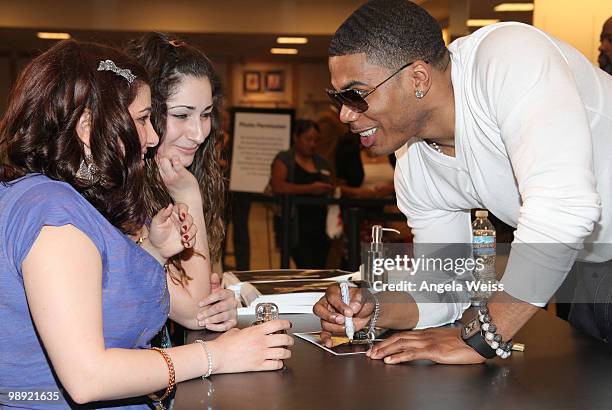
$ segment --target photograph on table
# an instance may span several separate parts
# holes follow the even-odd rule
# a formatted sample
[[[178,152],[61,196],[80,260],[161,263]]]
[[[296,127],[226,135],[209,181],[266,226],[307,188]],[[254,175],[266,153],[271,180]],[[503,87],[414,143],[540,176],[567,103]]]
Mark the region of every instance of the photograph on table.
[[[364,354],[368,351],[372,344],[369,340],[353,340],[351,344],[347,336],[332,336],[332,347],[328,348],[322,343],[320,335],[321,332],[306,332],[304,333],[294,333],[293,335],[302,339],[334,355],[339,356],[360,354]],[[379,342],[385,340],[376,338],[373,342]]]

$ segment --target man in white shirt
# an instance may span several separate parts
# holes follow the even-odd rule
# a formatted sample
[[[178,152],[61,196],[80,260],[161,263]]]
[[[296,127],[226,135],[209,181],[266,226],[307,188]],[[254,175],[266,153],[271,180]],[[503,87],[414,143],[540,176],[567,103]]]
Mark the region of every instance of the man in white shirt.
[[[598,273],[578,277],[588,283],[579,301],[591,307],[581,313],[577,324],[601,339],[611,335],[612,311],[609,303],[592,303],[594,294],[612,295],[612,185],[612,78],[589,62],[579,51],[535,28],[518,23],[502,23],[489,26],[456,41],[446,49],[437,22],[419,6],[404,0],[377,0],[366,3],[345,21],[331,40],[329,64],[334,89],[327,93],[341,105],[340,119],[348,124],[372,154],[383,155],[396,151],[397,160],[395,182],[398,205],[412,229],[415,243],[471,243],[470,209],[485,208],[516,229],[508,264],[501,282],[505,291],[494,294],[481,318],[483,330],[463,337],[457,329],[435,329],[401,335],[372,349],[368,356],[390,363],[427,358],[442,363],[475,363],[484,361],[493,345],[493,356],[510,345],[506,343],[556,291],[577,259],[596,263]],[[434,326],[456,320],[467,306],[464,302],[450,300],[450,304],[426,304],[407,293],[380,294],[379,326],[400,329]],[[314,308],[326,332],[342,332],[344,316],[355,316],[356,327],[364,327],[372,318],[375,302],[368,291],[355,291],[349,307],[341,302],[335,287]],[[490,326],[496,340],[484,340]]]

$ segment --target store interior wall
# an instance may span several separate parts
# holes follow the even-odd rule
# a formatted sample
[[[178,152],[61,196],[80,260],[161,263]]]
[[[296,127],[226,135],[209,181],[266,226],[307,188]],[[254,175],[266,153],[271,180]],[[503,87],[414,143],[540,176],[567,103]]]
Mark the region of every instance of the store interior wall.
[[[566,42],[579,50],[593,63],[597,63],[599,40],[603,23],[612,15],[612,0],[534,0],[535,7],[533,17],[533,25]]]
[[[264,0],[251,1],[235,0],[223,2],[212,0],[170,2],[158,0],[134,0],[127,2],[116,0],[83,2],[76,0],[67,0],[60,3],[34,0],[22,0],[18,2],[1,2],[0,7],[0,114],[4,111],[10,88],[18,73],[34,55],[54,43],[41,40],[28,42],[13,36],[10,30],[30,30],[33,38],[37,29],[54,30],[86,30],[118,40],[118,46],[123,41],[144,31],[159,30],[178,33],[188,39],[195,35],[199,45],[212,59],[223,82],[227,106],[251,106],[279,108],[292,107],[296,109],[298,116],[313,117],[328,104],[324,89],[330,85],[326,54],[326,45],[337,27],[362,1],[358,0]],[[576,47],[595,64],[597,60],[600,30],[603,23],[612,13],[612,0],[535,0],[535,9],[532,13],[496,15],[502,19],[527,21]],[[244,92],[244,71],[260,71],[263,77],[267,71],[283,72],[283,90],[274,92]],[[273,56],[268,52],[276,34],[299,34],[311,37],[311,43],[296,56]],[[448,26],[454,3],[450,0],[418,0],[444,27]],[[485,18],[492,6],[502,1],[471,0],[466,3],[471,18]],[[246,38],[232,43],[210,42],[205,38],[196,36],[217,35],[221,33],[234,33]],[[251,44],[260,44],[256,52]],[[261,36],[271,38],[262,43]]]

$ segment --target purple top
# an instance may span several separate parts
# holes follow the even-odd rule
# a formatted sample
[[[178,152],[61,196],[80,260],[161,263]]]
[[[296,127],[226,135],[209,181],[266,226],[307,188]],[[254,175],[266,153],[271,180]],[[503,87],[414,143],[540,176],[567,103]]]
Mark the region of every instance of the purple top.
[[[68,184],[52,180],[45,176],[34,174],[16,180],[7,185],[0,185],[0,405],[39,409],[68,408],[71,400],[54,375],[51,363],[47,358],[31,317],[24,287],[21,265],[44,225],[57,226],[72,225],[87,235],[98,249],[102,259],[102,294],[103,334],[106,348],[145,348],[165,323],[169,310],[169,297],[164,270],[158,262],[107,221],[93,206]],[[50,392],[59,392],[59,400],[36,400],[36,395],[31,393],[28,401],[9,400],[9,392]],[[144,398],[128,401],[122,400],[98,405],[123,406],[132,405],[136,408],[146,408]]]

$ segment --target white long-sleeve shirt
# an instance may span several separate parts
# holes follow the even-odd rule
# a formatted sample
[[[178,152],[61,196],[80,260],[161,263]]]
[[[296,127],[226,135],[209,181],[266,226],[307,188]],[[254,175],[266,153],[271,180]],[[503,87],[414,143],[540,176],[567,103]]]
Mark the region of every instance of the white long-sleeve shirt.
[[[397,162],[395,178],[398,206],[405,215],[414,235],[414,243],[471,243],[470,208],[486,208],[504,222],[517,228],[507,267],[501,282],[506,293],[541,306],[552,296],[564,279],[576,258],[595,262],[612,260],[612,238],[612,76],[595,67],[574,48],[533,27],[517,23],[500,23],[483,28],[469,36],[458,39],[449,46],[455,103],[455,157],[441,155],[421,140],[414,138],[396,152]],[[438,325],[458,318],[467,305],[461,301],[443,309],[431,304],[419,304],[419,327]]]

